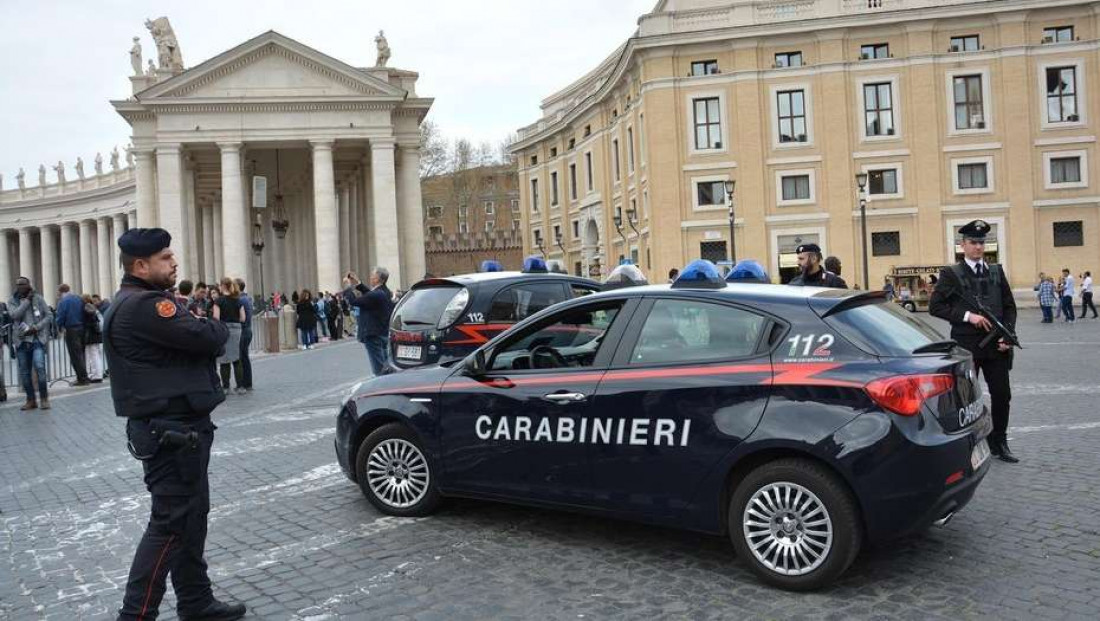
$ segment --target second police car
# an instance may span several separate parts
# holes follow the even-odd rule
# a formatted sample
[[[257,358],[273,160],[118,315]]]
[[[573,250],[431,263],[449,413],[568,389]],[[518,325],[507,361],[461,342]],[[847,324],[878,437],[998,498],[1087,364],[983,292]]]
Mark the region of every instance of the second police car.
[[[753,284],[726,285],[709,262],[689,265],[674,284],[625,288],[563,302],[523,321],[457,362],[379,377],[355,387],[338,414],[336,452],[342,468],[377,509],[395,516],[429,515],[448,496],[474,497],[592,513],[729,536],[741,558],[766,582],[789,590],[812,590],[834,581],[853,561],[861,547],[944,523],[969,501],[989,468],[986,438],[991,428],[970,355],[877,293]]]

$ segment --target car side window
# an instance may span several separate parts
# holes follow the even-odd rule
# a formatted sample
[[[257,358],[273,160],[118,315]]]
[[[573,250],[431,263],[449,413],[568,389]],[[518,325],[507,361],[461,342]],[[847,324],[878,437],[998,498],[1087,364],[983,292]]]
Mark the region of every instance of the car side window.
[[[557,317],[551,323],[530,329],[508,341],[495,351],[489,367],[491,371],[512,370],[573,368],[591,367],[604,343],[604,338],[622,307],[623,301],[617,300],[572,309]]]
[[[577,298],[586,296],[598,292],[600,289],[578,284],[570,284],[572,298]]]
[[[634,365],[717,360],[748,356],[754,353],[766,321],[763,317],[743,310],[723,305],[691,300],[660,299],[656,301],[645,321],[629,361]]]
[[[532,283],[512,286],[499,291],[492,300],[487,320],[489,322],[518,322],[544,309],[565,299],[563,289],[559,283]]]

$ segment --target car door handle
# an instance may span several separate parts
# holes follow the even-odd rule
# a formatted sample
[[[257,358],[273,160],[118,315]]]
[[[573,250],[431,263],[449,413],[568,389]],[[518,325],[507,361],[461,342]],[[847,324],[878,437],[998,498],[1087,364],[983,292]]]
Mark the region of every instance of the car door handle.
[[[580,402],[586,400],[586,396],[582,393],[569,392],[567,393],[554,393],[548,394],[543,397],[546,400],[562,404]]]

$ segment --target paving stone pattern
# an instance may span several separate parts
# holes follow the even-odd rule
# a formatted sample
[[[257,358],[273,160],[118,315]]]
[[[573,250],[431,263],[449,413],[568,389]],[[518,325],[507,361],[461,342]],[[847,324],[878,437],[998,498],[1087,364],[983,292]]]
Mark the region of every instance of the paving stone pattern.
[[[422,520],[381,516],[340,472],[333,455],[334,413],[341,397],[368,369],[363,349],[353,342],[257,360],[255,393],[231,397],[215,414],[218,429],[211,467],[212,506],[207,555],[218,596],[248,603],[254,619],[441,619],[836,618],[947,619],[984,617],[1014,619],[1100,617],[1100,421],[1095,390],[1100,371],[1100,320],[1040,326],[1037,314],[1025,311],[1020,332],[1028,348],[1018,356],[1014,380],[1012,445],[1024,462],[1014,467],[997,462],[970,506],[944,528],[864,552],[838,585],[814,594],[791,594],[764,587],[748,573],[722,538],[556,512],[480,502],[452,501],[440,514]],[[133,550],[147,518],[148,500],[138,464],[124,449],[123,421],[114,416],[108,390],[100,388],[56,397],[53,411],[22,413],[15,401],[0,406],[0,619],[106,619],[116,612]],[[175,619],[174,599],[169,588],[161,618]]]

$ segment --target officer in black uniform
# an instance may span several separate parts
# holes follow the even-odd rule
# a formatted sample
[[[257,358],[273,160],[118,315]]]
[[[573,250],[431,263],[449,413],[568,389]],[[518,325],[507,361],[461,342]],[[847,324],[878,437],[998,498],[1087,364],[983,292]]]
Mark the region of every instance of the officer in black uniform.
[[[993,327],[989,319],[980,312],[973,299],[980,300],[984,308],[1011,330],[1015,330],[1017,310],[1009,283],[1001,266],[987,264],[984,259],[985,240],[991,226],[982,220],[975,220],[960,228],[964,259],[951,267],[943,269],[930,299],[929,310],[931,314],[951,323],[951,337],[973,354],[975,367],[985,378],[991,400],[993,431],[989,438],[991,453],[1006,463],[1019,462],[1007,445],[1007,432],[1011,394],[1010,387],[1010,372],[1012,364],[1012,347],[1002,339],[993,339],[983,348],[979,345]]]
[[[848,287],[845,281],[837,275],[826,270],[822,265],[823,258],[820,247],[816,244],[811,243],[798,246],[796,250],[801,273],[793,278],[788,284],[794,286],[808,286],[827,287],[847,289]]]
[[[170,246],[171,236],[163,229],[131,229],[118,239],[125,276],[104,321],[105,350],[112,373],[111,389],[117,416],[126,417],[130,452],[143,463],[145,483],[152,496],[151,517],[133,560],[119,619],[155,619],[166,587],[166,577],[171,574],[181,620],[234,620],[244,616],[245,606],[221,603],[214,598],[204,556],[209,498],[207,472],[215,427],[209,415],[226,397],[214,372],[214,362],[229,337],[224,324],[193,317],[167,290],[175,285],[177,264]]]

